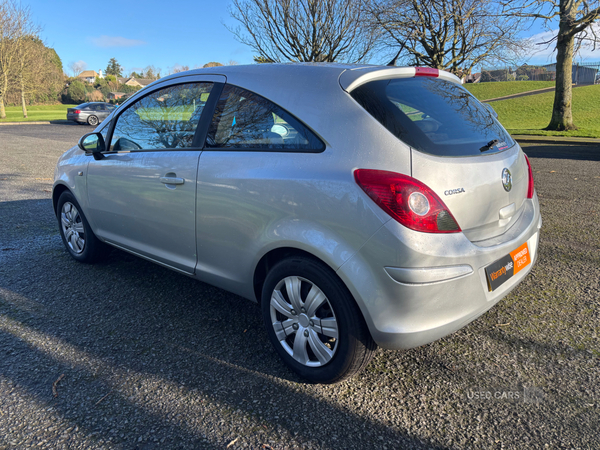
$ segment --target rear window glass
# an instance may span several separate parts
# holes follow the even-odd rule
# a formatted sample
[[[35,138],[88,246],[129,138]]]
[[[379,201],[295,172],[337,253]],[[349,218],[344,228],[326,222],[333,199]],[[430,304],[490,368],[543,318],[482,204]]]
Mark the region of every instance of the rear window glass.
[[[325,148],[324,144],[305,126],[283,109],[265,98],[246,90],[226,84],[218,102],[207,137],[206,146],[210,148],[261,150],[321,152]]]
[[[449,81],[428,77],[416,77],[399,79],[371,81],[350,92],[354,99],[393,134],[408,145],[422,152],[442,156],[468,156],[500,152],[514,145],[514,141],[486,107],[461,86]]]

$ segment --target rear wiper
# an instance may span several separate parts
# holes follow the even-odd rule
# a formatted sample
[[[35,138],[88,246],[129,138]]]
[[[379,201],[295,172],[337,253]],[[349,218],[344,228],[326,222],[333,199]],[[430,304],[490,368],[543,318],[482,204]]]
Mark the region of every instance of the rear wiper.
[[[489,150],[495,145],[499,143],[499,139],[495,139],[491,141],[487,143],[487,144],[480,148],[480,152],[484,152]]]

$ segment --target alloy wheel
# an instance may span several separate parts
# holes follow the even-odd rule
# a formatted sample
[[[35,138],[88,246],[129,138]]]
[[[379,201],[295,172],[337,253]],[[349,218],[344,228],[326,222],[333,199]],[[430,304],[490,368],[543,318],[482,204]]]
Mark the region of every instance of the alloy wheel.
[[[296,276],[289,276],[278,282],[272,293],[270,301],[270,313],[272,325],[279,342],[286,352],[301,364],[310,367],[320,367],[330,362],[338,347],[338,325],[334,312],[328,299],[319,287],[307,279]]]
[[[77,254],[81,254],[85,248],[85,233],[81,215],[73,203],[69,202],[65,202],[62,207],[61,212],[61,227],[65,240],[71,251]]]

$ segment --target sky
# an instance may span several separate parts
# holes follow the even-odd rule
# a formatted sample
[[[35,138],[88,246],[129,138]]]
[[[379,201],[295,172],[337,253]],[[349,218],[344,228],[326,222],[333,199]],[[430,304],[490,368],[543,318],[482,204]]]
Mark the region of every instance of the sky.
[[[556,62],[556,54],[554,50],[554,43],[550,45],[533,45],[537,50],[529,63],[547,64]],[[574,57],[575,62],[583,63],[600,62],[600,48],[596,49],[596,51],[591,43],[584,43],[581,47],[575,58]],[[540,43],[547,42],[557,35],[556,30],[550,30],[548,31],[539,29],[529,38],[535,43]],[[593,26],[599,36],[600,34],[600,24],[594,24]]]
[[[69,66],[75,62],[84,62],[87,70],[105,71],[110,58],[116,58],[126,73],[137,72],[150,65],[160,69],[163,76],[176,66],[200,67],[209,62],[216,61],[225,64],[232,61],[242,64],[252,64],[254,53],[251,48],[237,41],[225,25],[235,28],[238,24],[228,13],[229,0],[135,0],[123,1],[107,0],[88,2],[65,0],[21,0],[22,5],[30,7],[34,22],[42,28],[41,36],[45,43],[56,50],[63,63],[64,72],[72,76]],[[529,64],[547,64],[555,62],[552,46],[535,46],[538,53],[525,62]],[[539,23],[532,26],[522,37],[532,37],[534,42],[543,42],[551,36]],[[581,62],[600,61],[600,50],[583,49],[577,60]],[[382,63],[385,61],[374,58],[371,63]]]
[[[126,72],[137,71],[151,65],[161,69],[161,74],[165,75],[175,64],[193,68],[214,61],[225,63],[233,60],[240,64],[252,64],[254,54],[249,47],[238,42],[224,24],[236,27],[236,22],[228,16],[228,0],[135,0],[123,1],[21,0],[21,5],[30,7],[34,23],[42,27],[41,36],[46,45],[55,49],[62,61],[65,73],[71,75],[69,65],[74,62],[84,61],[88,70],[105,70],[110,59],[114,57],[124,68]]]

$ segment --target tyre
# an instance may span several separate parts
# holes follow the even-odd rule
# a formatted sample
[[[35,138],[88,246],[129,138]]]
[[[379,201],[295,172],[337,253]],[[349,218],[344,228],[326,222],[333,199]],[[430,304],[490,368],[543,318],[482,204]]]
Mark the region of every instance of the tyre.
[[[330,268],[315,260],[305,257],[293,257],[279,262],[268,273],[263,286],[261,304],[263,319],[271,342],[283,361],[295,372],[308,381],[316,383],[334,383],[350,377],[363,369],[372,359],[376,346],[371,337],[361,312],[346,287]]]
[[[89,125],[93,126],[97,126],[99,122],[98,116],[92,115],[88,117],[87,122]]]
[[[71,192],[65,190],[59,198],[57,206],[57,216],[59,229],[64,245],[71,256],[77,261],[87,263],[92,263],[102,259],[108,252],[108,246],[99,240],[92,231],[77,201]]]

